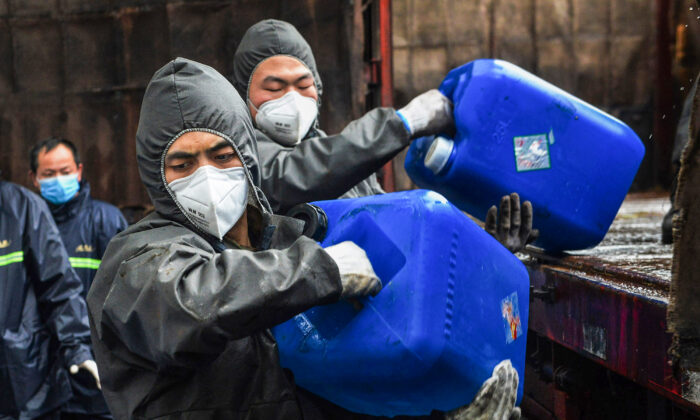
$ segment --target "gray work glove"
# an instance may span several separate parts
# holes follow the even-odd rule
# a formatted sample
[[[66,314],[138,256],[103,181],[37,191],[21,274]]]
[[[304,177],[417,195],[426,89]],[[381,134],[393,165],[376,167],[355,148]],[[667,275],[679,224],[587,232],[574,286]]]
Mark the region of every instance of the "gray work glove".
[[[382,289],[382,284],[375,273],[369,260],[364,250],[351,241],[346,241],[323,249],[332,257],[338,267],[340,274],[342,287],[341,298],[346,299],[363,297],[368,295],[375,296]]]
[[[89,372],[93,377],[95,379],[97,388],[101,390],[101,384],[97,368],[96,362],[92,360],[87,360],[77,365],[71,365],[69,369],[70,373],[74,375],[78,373],[79,369],[83,369]]]
[[[512,193],[508,196],[502,197],[500,205],[500,219],[498,216],[497,209],[495,205],[490,208],[487,214],[484,229],[495,238],[504,246],[513,253],[520,251],[529,243],[535,240],[539,236],[539,231],[532,228],[533,212],[532,205],[529,201],[525,201],[521,209],[519,195],[516,193]]]
[[[451,101],[437,89],[432,89],[416,97],[404,107],[397,111],[403,118],[408,130],[413,138],[455,131],[454,130],[453,106]]]
[[[458,408],[445,414],[445,420],[519,420],[521,416],[520,408],[515,407],[515,403],[517,395],[518,381],[518,373],[512,366],[510,360],[504,360],[494,367],[492,376],[484,382],[477,394],[469,405]]]

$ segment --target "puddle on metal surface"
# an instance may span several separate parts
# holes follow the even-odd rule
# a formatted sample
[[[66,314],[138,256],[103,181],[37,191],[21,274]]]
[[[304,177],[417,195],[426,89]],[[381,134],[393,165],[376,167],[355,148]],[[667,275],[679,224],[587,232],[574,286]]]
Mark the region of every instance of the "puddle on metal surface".
[[[588,250],[571,252],[569,253],[575,260],[577,256],[588,256],[598,258],[603,265],[609,265],[621,269],[625,269],[655,277],[660,280],[670,282],[671,277],[672,245],[665,245],[661,243],[661,223],[664,215],[670,207],[669,197],[648,197],[630,196],[624,202],[616,218],[603,241],[595,248]]]
[[[554,270],[564,272],[629,293],[667,303],[671,276],[672,245],[662,245],[661,240],[661,222],[665,213],[671,207],[667,196],[657,197],[630,195],[624,202],[604,240],[593,249],[569,252],[560,257],[548,256],[533,250],[528,257],[522,258],[526,264],[544,264]]]

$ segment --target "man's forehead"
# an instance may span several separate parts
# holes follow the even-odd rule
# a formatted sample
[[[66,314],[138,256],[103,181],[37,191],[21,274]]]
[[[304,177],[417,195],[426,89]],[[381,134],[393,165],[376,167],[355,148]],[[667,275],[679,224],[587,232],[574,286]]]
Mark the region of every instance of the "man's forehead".
[[[278,55],[269,58],[260,63],[253,74],[254,78],[255,76],[264,78],[269,76],[284,77],[292,77],[297,78],[306,75],[313,76],[308,67],[300,60],[290,56]]]
[[[37,156],[38,166],[60,163],[67,161],[71,161],[71,162],[75,160],[73,153],[66,145],[62,144],[58,144],[50,150],[47,150],[45,146],[40,150]]]
[[[191,131],[180,136],[169,148],[167,154],[169,154],[180,151],[193,152],[215,148],[233,147],[230,142],[229,142],[220,136],[212,133],[199,131]]]

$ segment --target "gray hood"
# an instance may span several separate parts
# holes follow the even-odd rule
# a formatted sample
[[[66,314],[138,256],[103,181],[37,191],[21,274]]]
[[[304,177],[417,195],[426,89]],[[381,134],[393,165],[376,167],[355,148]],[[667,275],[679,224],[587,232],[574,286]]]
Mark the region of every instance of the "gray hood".
[[[268,19],[259,22],[249,28],[243,37],[234,55],[233,70],[233,84],[243,98],[247,99],[250,79],[257,66],[266,59],[278,55],[284,55],[291,56],[299,60],[309,68],[313,75],[319,99],[319,105],[322,94],[322,84],[310,46],[293,25],[283,21],[272,19]]]
[[[156,72],[148,85],[143,99],[136,137],[136,148],[139,171],[156,211],[167,218],[194,227],[174,199],[174,195],[166,185],[164,173],[164,157],[170,145],[183,134],[190,131],[208,131],[218,135],[231,143],[244,164],[250,185],[260,209],[265,213],[270,213],[269,206],[260,188],[260,172],[254,131],[247,107],[231,84],[213,68],[184,58],[177,58],[167,64]]]

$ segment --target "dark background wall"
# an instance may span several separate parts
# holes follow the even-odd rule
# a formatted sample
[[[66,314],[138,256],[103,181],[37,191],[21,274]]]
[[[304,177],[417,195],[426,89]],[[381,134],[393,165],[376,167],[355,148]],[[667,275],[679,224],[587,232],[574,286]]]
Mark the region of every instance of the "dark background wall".
[[[153,73],[172,58],[180,56],[207,63],[226,75],[232,70],[232,59],[239,40],[249,26],[262,19],[272,17],[286,20],[294,24],[313,46],[324,85],[324,103],[321,116],[322,125],[329,131],[339,131],[349,120],[351,112],[347,41],[351,34],[344,21],[353,10],[349,2],[287,0],[265,1],[243,0],[229,1],[37,0],[0,0],[0,144],[0,168],[5,179],[29,186],[27,152],[34,142],[52,135],[69,138],[79,146],[94,196],[121,205],[148,203],[136,166],[134,141],[143,91]]]
[[[337,132],[363,109],[365,67],[361,62],[364,37],[358,18],[371,0],[227,0],[149,1],[127,0],[0,0],[0,166],[4,178],[29,186],[27,152],[34,142],[52,135],[67,137],[78,144],[95,196],[119,205],[148,204],[136,167],[134,140],[143,90],[154,71],[177,55],[207,63],[226,75],[231,71],[233,53],[247,27],[268,16],[287,20],[296,25],[313,47],[324,84],[322,127],[329,132]],[[436,87],[449,69],[479,57],[505,58],[623,119],[634,128],[647,146],[647,154],[634,186],[638,189],[662,188],[669,184],[668,157],[673,126],[691,79],[697,70],[698,11],[693,0],[393,0],[393,50],[395,102],[398,107],[425,90]],[[411,188],[399,155],[394,164],[399,189]],[[667,72],[658,72],[666,64]]]

